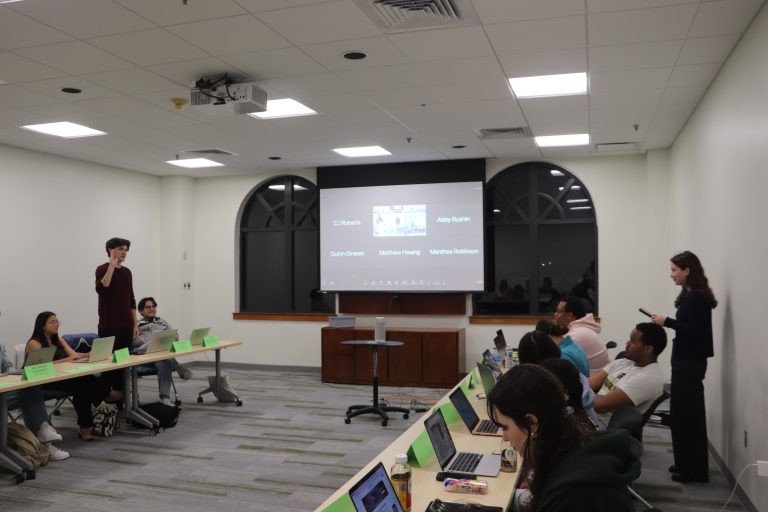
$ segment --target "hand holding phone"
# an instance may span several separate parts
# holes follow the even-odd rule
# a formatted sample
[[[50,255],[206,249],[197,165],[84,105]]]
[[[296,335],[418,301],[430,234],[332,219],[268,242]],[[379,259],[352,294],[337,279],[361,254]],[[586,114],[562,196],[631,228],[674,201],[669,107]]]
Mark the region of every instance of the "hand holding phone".
[[[652,314],[643,308],[639,308],[639,312],[649,317],[650,319],[653,315]]]

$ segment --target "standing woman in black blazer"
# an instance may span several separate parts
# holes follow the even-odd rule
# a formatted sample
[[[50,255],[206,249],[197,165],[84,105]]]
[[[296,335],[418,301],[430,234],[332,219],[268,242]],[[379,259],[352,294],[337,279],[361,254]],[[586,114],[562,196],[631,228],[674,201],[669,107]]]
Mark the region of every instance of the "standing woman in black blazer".
[[[669,469],[672,474],[672,480],[680,482],[708,482],[708,451],[703,381],[706,373],[707,359],[713,356],[712,311],[718,304],[709,285],[699,258],[688,250],[671,257],[671,277],[674,283],[681,286],[681,291],[675,301],[677,311],[674,319],[660,315],[653,315],[652,320],[659,325],[673,329],[676,334],[674,338],[671,358],[672,372],[672,384],[670,405],[672,417],[672,436],[674,463]]]

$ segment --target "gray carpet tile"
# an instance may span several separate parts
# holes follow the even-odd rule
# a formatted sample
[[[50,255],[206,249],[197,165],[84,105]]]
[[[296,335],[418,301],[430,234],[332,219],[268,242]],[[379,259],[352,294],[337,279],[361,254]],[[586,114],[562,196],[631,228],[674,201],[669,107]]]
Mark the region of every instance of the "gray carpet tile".
[[[190,381],[176,381],[183,409],[177,426],[155,436],[122,423],[116,435],[87,442],[77,440],[73,409],[68,404],[53,422],[65,438],[58,446],[71,452],[72,458],[40,468],[36,479],[14,486],[10,474],[0,474],[0,507],[5,512],[26,512],[160,510],[166,512],[241,511],[288,512],[313,510],[422,415],[417,413],[404,420],[400,414],[391,414],[388,426],[383,428],[377,416],[355,417],[349,426],[342,422],[348,405],[371,402],[371,386],[321,384],[318,372],[254,370],[239,369],[226,371],[245,405],[219,403],[208,393],[203,404],[196,403],[197,393],[207,386],[208,368],[194,368],[195,375]],[[649,425],[645,430],[643,472],[634,488],[654,505],[667,512],[682,512],[720,509],[731,490],[713,462],[711,484],[682,485],[671,481],[667,469],[672,460],[669,430]],[[408,407],[412,400],[430,403],[442,397],[448,390],[381,387],[381,396],[392,405]],[[158,399],[154,377],[140,380],[141,397],[148,402]],[[737,500],[726,510],[742,510]]]

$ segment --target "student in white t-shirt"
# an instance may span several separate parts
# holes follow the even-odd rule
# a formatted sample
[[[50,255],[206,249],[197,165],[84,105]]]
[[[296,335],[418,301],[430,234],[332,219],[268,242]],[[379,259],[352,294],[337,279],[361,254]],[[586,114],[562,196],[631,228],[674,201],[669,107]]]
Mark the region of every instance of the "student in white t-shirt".
[[[625,405],[635,406],[640,412],[645,412],[655,399],[662,394],[664,380],[657,359],[668,343],[664,329],[653,323],[639,323],[632,331],[625,347],[625,359],[618,359],[610,363],[589,378],[590,387],[597,393],[594,406],[601,428],[605,429],[614,410]]]

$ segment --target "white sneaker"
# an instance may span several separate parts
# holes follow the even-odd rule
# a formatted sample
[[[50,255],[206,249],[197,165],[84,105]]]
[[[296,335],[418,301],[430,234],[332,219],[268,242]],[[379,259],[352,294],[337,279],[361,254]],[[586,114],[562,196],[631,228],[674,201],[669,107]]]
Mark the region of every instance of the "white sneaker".
[[[161,403],[168,406],[174,406],[174,403],[167,397],[161,397],[160,402]]]
[[[62,436],[47,422],[42,422],[37,432],[36,433],[36,437],[42,442],[49,442],[62,441]]]
[[[69,452],[58,448],[54,444],[49,444],[50,456],[50,460],[55,461],[59,461],[64,460],[69,458],[70,456]]]

